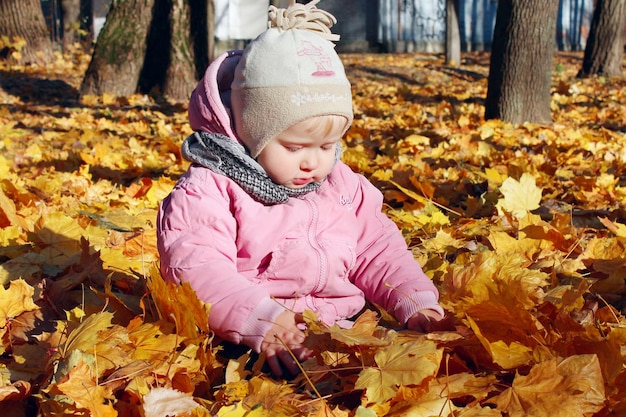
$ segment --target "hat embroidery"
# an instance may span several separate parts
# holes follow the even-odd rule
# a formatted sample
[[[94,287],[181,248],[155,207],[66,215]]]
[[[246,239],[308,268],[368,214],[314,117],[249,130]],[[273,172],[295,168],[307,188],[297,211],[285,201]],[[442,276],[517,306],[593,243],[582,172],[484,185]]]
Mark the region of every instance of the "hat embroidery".
[[[296,52],[298,56],[307,56],[312,59],[316,66],[316,70],[311,75],[314,77],[330,77],[335,75],[335,72],[330,69],[332,66],[331,56],[329,54],[325,53],[322,46],[315,46],[311,41],[303,41],[302,44],[303,48]]]
[[[317,103],[330,102],[334,103],[339,102],[348,102],[352,98],[346,95],[340,95],[328,93],[310,93],[306,87],[302,92],[298,91],[291,94],[291,103],[299,107],[312,103]]]

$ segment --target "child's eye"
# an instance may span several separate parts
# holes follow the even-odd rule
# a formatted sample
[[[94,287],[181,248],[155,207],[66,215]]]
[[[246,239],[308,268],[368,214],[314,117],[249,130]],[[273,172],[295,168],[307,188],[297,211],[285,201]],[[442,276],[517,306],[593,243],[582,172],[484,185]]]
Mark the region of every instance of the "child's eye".
[[[286,146],[286,149],[290,152],[296,152],[303,148],[302,147],[290,146]]]
[[[335,148],[335,144],[334,143],[332,144],[328,144],[322,145],[321,149],[322,148],[324,150],[331,150]]]

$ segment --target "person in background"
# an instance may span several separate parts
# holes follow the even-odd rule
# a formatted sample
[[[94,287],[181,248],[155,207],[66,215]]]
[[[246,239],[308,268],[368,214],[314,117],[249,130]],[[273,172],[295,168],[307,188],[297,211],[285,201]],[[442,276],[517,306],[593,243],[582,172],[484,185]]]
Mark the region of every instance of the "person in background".
[[[333,16],[315,6],[316,0],[305,5],[292,2],[287,9],[270,8],[269,28],[249,44],[244,51],[229,51],[212,62],[190,99],[188,112],[190,124],[195,133],[183,141],[182,154],[192,164],[160,206],[157,223],[161,273],[166,280],[190,283],[200,299],[210,304],[209,327],[222,339],[264,353],[271,371],[277,376],[299,373],[289,349],[300,362],[313,354],[304,346],[305,330],[301,312],[311,309],[323,323],[348,327],[368,301],[382,307],[410,330],[428,331],[445,316],[438,302],[438,291],[415,260],[397,226],[382,213],[383,195],[366,179],[341,162],[341,140],[353,121],[351,87],[332,41],[339,40],[329,29],[336,22]]]

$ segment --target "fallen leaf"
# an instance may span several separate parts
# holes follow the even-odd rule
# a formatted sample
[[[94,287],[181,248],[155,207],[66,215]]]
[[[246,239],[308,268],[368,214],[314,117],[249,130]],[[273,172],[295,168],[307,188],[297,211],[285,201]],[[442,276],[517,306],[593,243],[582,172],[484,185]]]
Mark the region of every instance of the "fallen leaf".
[[[537,416],[556,417],[593,415],[605,406],[604,383],[597,355],[577,355],[566,358],[557,358],[535,365],[526,376],[517,374],[511,387],[490,401],[497,405],[499,410],[512,417],[525,417],[530,415]]]
[[[169,388],[160,388],[158,387],[153,389],[143,397],[143,409],[145,417],[154,417],[175,416],[186,413],[190,413],[194,409],[200,405],[193,400],[191,395]]]
[[[391,345],[384,350],[378,351],[375,355],[376,366],[367,368],[360,373],[355,385],[355,389],[364,389],[369,401],[375,403],[383,403],[394,397],[400,385],[416,385],[427,379],[435,376],[439,368],[443,353],[443,349],[438,349],[435,343],[422,339],[417,341]]]
[[[542,189],[536,186],[536,181],[535,177],[525,172],[518,181],[510,177],[505,180],[500,187],[503,198],[499,200],[497,206],[499,210],[501,209],[513,214],[516,218],[522,218],[529,212],[538,208],[542,197]]]

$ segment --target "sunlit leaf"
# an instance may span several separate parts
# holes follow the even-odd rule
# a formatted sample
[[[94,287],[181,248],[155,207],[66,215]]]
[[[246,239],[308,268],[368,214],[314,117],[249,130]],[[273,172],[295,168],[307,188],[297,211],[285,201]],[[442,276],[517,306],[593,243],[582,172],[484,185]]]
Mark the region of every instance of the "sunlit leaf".
[[[531,415],[538,416],[553,416],[592,415],[604,408],[604,383],[597,355],[580,355],[558,359],[554,359],[535,365],[526,376],[517,374],[511,387],[492,400],[497,404],[498,409],[513,417],[519,417]]]
[[[62,348],[63,356],[66,356],[74,350],[91,351],[95,345],[97,345],[101,337],[100,332],[105,330],[111,327],[111,321],[113,317],[113,314],[109,312],[100,312],[102,313],[92,315],[85,318],[78,327],[69,334],[67,340]]]
[[[537,209],[541,200],[542,194],[542,189],[536,186],[536,180],[534,176],[524,173],[518,181],[510,177],[505,180],[500,187],[500,191],[504,197],[498,203],[498,207],[511,213],[517,217],[522,218],[530,211]]]
[[[419,384],[425,379],[434,376],[439,368],[442,357],[442,350],[437,348],[435,343],[421,339],[413,343],[393,344],[384,350],[378,351],[375,356],[376,367],[364,369],[360,374],[354,388],[365,389],[368,400],[375,403],[382,403],[394,397],[399,386],[404,385]]]
[[[145,417],[154,417],[173,416],[190,412],[200,405],[194,401],[191,395],[169,388],[153,388],[150,392],[143,397],[143,409]]]
[[[5,323],[8,319],[16,317],[22,313],[28,311],[32,311],[39,308],[34,302],[33,298],[34,294],[34,288],[29,285],[22,279],[17,279],[19,280],[12,281],[6,290],[4,286],[0,286],[0,322]]]
[[[77,409],[85,409],[91,412],[91,414],[106,417],[115,417],[119,415],[113,406],[114,395],[106,385],[98,385],[92,376],[90,367],[86,363],[79,362],[69,372],[68,377],[65,381],[58,384],[56,387],[72,401]]]
[[[181,157],[181,143],[192,132],[185,104],[164,103],[147,94],[70,97],[79,87],[92,55],[78,44],[55,53],[56,61],[48,66],[24,65],[1,59],[0,118],[0,278],[5,314],[0,334],[0,415],[24,415],[35,403],[40,415],[145,415],[144,401],[156,388],[179,392],[192,409],[184,414],[193,417],[216,415],[340,417],[390,415],[518,416],[626,414],[626,373],[623,369],[626,321],[622,313],[626,271],[626,189],[622,171],[626,161],[624,138],[626,86],[605,77],[576,78],[582,55],[557,53],[551,100],[553,125],[513,124],[483,118],[489,55],[471,52],[463,58],[463,71],[451,71],[437,54],[343,54],[353,91],[355,119],[342,141],[342,160],[383,192],[383,211],[396,223],[416,260],[438,289],[451,330],[422,335],[402,329],[390,313],[373,304],[379,315],[365,309],[349,330],[320,322],[311,311],[305,311],[306,342],[315,356],[301,364],[306,372],[287,382],[271,376],[252,352],[233,357],[208,326],[209,306],[199,302],[190,286],[165,283],[158,272],[156,221],[158,207],[190,164]],[[0,36],[0,49],[8,47],[7,58],[19,57],[26,40]]]
[[[158,313],[163,320],[169,321],[176,326],[177,332],[181,337],[195,339],[199,336],[199,332],[203,332],[207,335],[209,331],[208,320],[208,315],[210,310],[210,306],[200,301],[195,292],[187,282],[180,285],[176,285],[170,282],[166,283],[160,275],[160,272],[152,265],[148,281],[148,284],[155,302]],[[186,306],[182,310],[180,306]]]

